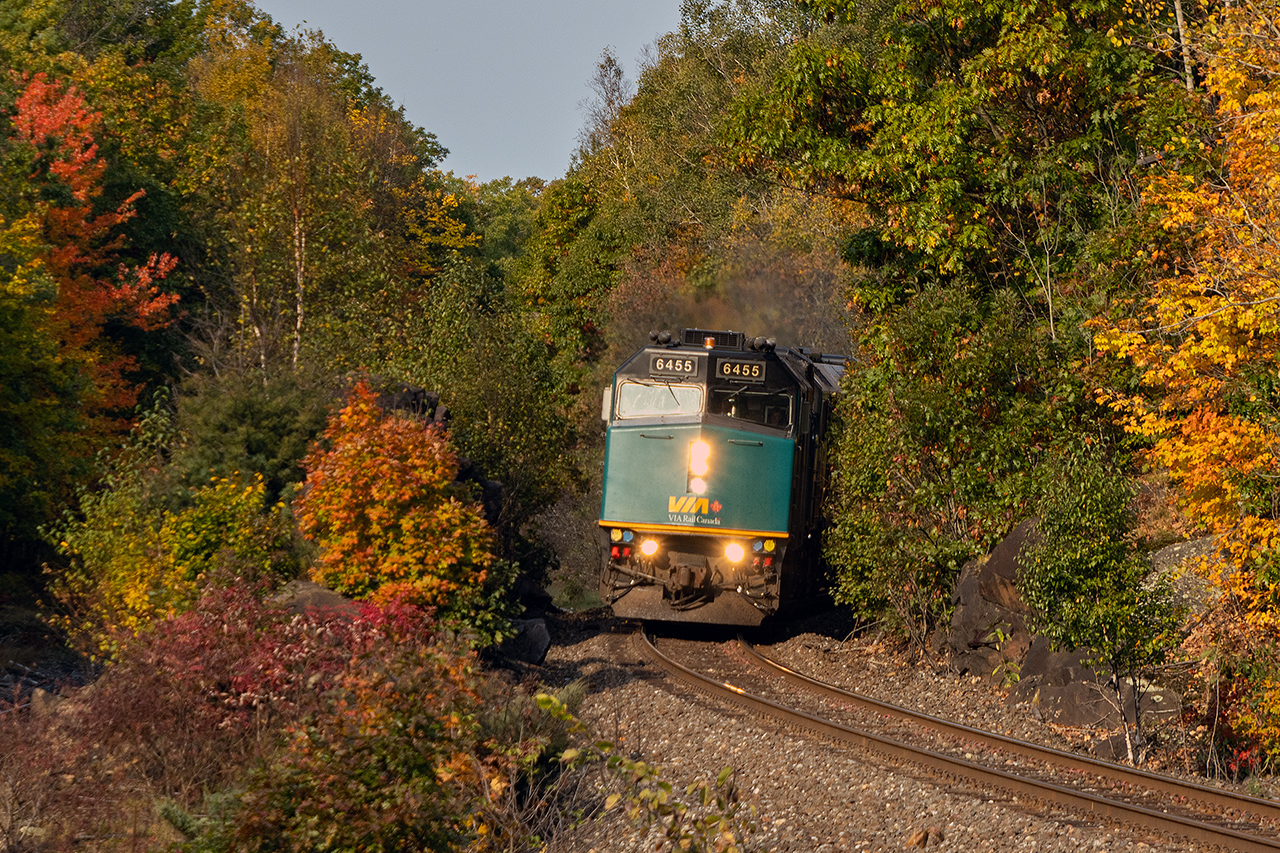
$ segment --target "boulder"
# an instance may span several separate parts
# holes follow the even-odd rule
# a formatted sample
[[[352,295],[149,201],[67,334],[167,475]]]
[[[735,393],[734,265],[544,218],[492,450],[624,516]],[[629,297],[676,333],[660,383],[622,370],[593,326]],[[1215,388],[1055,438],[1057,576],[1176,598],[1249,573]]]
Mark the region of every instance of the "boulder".
[[[29,709],[32,716],[37,717],[46,717],[53,713],[57,704],[61,701],[61,697],[42,688],[37,687],[32,691],[29,704]]]
[[[1025,547],[1036,544],[1039,538],[1034,519],[1026,519],[1018,525],[997,545],[983,565],[979,578],[979,587],[982,597],[986,600],[1008,610],[1022,614],[1030,611],[1022,601],[1016,587],[1017,581],[1021,573],[1021,554]]]
[[[1001,683],[1009,668],[1017,665],[1030,647],[1032,639],[1024,620],[1028,610],[1018,594],[1016,584],[1021,568],[1019,558],[1023,548],[1035,538],[1034,520],[1026,520],[1020,524],[983,560],[970,561],[962,570],[953,593],[953,619],[944,644],[951,654],[954,667],[962,674],[966,672]]]
[[[551,639],[545,620],[540,619],[514,620],[512,624],[517,630],[516,635],[502,642],[498,648],[501,653],[509,658],[538,666],[544,661],[551,644]]]
[[[1210,581],[1195,570],[1196,564],[1213,553],[1217,546],[1217,536],[1177,542],[1151,554],[1151,563],[1154,574],[1168,579],[1173,586],[1179,605],[1194,614],[1204,614],[1216,603],[1217,593]]]
[[[527,577],[522,576],[516,579],[513,590],[517,599],[527,612],[546,613],[555,613],[560,611],[554,604],[552,596],[540,585]]]
[[[286,583],[272,599],[274,603],[281,605],[294,614],[301,614],[314,611],[327,611],[352,618],[358,614],[358,607],[352,600],[336,592],[313,582],[304,580],[295,580]]]
[[[1046,638],[1037,637],[1022,662],[1019,681],[1009,694],[1008,701],[1013,704],[1027,704],[1042,718],[1063,725],[1076,727],[1119,726],[1121,718],[1115,691],[1108,685],[1106,677],[1096,672],[1084,662],[1084,653],[1054,651]],[[1144,692],[1138,705],[1143,716],[1171,717],[1180,714],[1181,698],[1176,692],[1157,685],[1144,684]],[[1128,721],[1132,724],[1132,682],[1123,684],[1122,706]]]
[[[1031,635],[1025,622],[1029,612],[1017,591],[1022,552],[1036,541],[1035,520],[1022,521],[985,559],[972,561],[963,568],[953,593],[953,618],[944,642],[956,671],[981,676],[998,685],[1016,675],[1017,681],[1008,698],[1011,703],[1028,705],[1040,717],[1067,726],[1118,725],[1120,721],[1115,692],[1105,685],[1106,680],[1083,662],[1084,654],[1054,651],[1048,639]],[[1185,578],[1179,589],[1190,599],[1205,595],[1204,582],[1191,572],[1178,572],[1176,568],[1211,552],[1214,545],[1210,539],[1173,545],[1152,556],[1154,569]],[[1177,715],[1181,706],[1181,697],[1166,688],[1146,685],[1139,712],[1158,716]],[[1125,685],[1125,708],[1132,707],[1132,685]]]

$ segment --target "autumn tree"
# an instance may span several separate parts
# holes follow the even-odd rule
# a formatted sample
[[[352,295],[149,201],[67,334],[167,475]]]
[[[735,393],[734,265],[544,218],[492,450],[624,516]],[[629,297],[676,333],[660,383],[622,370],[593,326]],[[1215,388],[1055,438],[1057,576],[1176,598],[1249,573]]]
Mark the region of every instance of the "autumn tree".
[[[138,398],[137,359],[120,341],[120,329],[146,334],[168,325],[177,296],[161,290],[161,280],[175,267],[174,257],[155,253],[140,264],[128,263],[122,225],[135,216],[136,192],[113,209],[98,209],[107,167],[96,142],[102,120],[78,91],[40,73],[16,78],[21,87],[12,104],[9,131],[0,144],[7,193],[0,208],[4,220],[5,290],[6,333],[11,344],[0,357],[5,372],[3,429],[7,434],[0,490],[6,497],[5,539],[11,542],[34,535],[34,525],[49,522],[53,503],[70,497],[75,460],[87,463],[98,443],[120,434]]]
[[[221,261],[225,278],[206,289],[210,298],[201,347],[208,359],[234,369],[298,372],[308,360],[323,360],[327,369],[373,367],[400,343],[393,318],[413,305],[450,253],[479,242],[460,219],[461,200],[439,178],[434,166],[446,154],[432,135],[411,125],[374,85],[359,56],[343,53],[316,32],[284,33],[247,6],[230,1],[216,4],[206,28],[207,49],[190,64],[194,87],[217,111],[215,146],[192,168],[220,190],[209,202],[227,254]]]
[[[293,525],[282,504],[269,505],[261,476],[206,477],[194,487],[185,486],[167,461],[184,443],[161,392],[157,401],[141,418],[126,441],[99,454],[94,488],[79,488],[77,506],[47,530],[66,564],[50,581],[50,592],[60,606],[58,621],[85,653],[100,659],[114,657],[122,644],[166,619],[187,611],[209,587],[245,582],[270,588],[298,574]]]
[[[1141,374],[1139,389],[1112,388],[1104,397],[1124,417],[1129,430],[1151,442],[1152,457],[1167,468],[1189,516],[1219,538],[1220,548],[1209,572],[1228,594],[1220,600],[1216,623],[1225,661],[1244,660],[1250,672],[1245,729],[1262,741],[1270,754],[1280,753],[1280,704],[1271,685],[1280,631],[1280,494],[1277,488],[1280,389],[1275,382],[1280,361],[1280,301],[1277,296],[1280,220],[1277,188],[1280,160],[1277,150],[1280,49],[1273,28],[1277,7],[1269,4],[1225,8],[1207,25],[1204,55],[1206,93],[1216,101],[1219,136],[1213,143],[1182,139],[1164,149],[1167,166],[1151,179],[1145,197],[1178,251],[1159,245],[1146,250],[1165,266],[1132,319],[1098,332],[1098,349],[1129,360]]]
[[[40,217],[47,248],[43,264],[58,286],[58,303],[49,319],[50,331],[61,343],[65,357],[77,362],[92,387],[85,404],[104,415],[133,407],[139,389],[126,378],[135,360],[115,349],[103,332],[109,322],[125,322],[147,331],[166,324],[177,295],[161,293],[158,284],[177,262],[168,254],[154,255],[142,266],[111,265],[122,242],[114,230],[134,215],[133,204],[141,194],[135,193],[114,210],[102,213],[93,210],[107,164],[99,157],[94,134],[101,119],[77,93],[39,74],[31,78],[17,100],[13,124],[15,153],[31,164],[29,177],[40,190],[27,196],[35,214]]]
[[[353,389],[345,407],[335,414],[324,434],[324,444],[317,444],[303,462],[308,476],[296,505],[301,531],[319,546],[320,552],[312,573],[317,581],[349,596],[382,600],[398,597],[473,621],[483,619],[484,614],[467,612],[480,606],[489,569],[494,564],[491,533],[480,510],[454,482],[458,463],[441,428],[409,416],[383,413],[367,384],[361,382]]]

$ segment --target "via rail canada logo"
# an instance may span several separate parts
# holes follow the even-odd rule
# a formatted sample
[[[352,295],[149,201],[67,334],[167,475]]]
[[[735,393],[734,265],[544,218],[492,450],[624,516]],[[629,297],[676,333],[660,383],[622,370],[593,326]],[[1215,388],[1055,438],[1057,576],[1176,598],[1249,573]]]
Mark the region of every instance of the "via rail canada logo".
[[[699,524],[717,526],[721,524],[719,513],[723,507],[719,501],[690,495],[684,496],[668,496],[668,514],[670,523]]]

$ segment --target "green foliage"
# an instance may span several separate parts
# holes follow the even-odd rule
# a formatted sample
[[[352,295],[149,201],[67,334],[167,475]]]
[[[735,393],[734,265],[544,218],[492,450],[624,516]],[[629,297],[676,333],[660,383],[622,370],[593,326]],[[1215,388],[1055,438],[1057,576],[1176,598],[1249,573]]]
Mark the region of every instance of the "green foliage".
[[[94,657],[115,655],[121,637],[136,635],[155,623],[188,610],[207,583],[237,578],[253,582],[278,582],[297,573],[291,521],[283,505],[267,506],[262,478],[243,481],[217,478],[176,498],[176,488],[165,476],[163,456],[178,440],[169,415],[160,404],[142,417],[130,440],[115,455],[102,454],[99,488],[80,492],[79,513],[69,513],[48,534],[69,564],[51,580],[51,591],[66,610],[60,622]]]
[[[540,198],[545,185],[541,179],[531,178],[515,181],[508,177],[480,184],[475,190],[475,201],[478,206],[476,228],[482,235],[480,255],[498,277],[509,278],[517,261],[534,231],[534,223]]]
[[[572,472],[567,452],[575,436],[564,415],[567,402],[552,373],[548,349],[528,319],[512,305],[501,280],[491,277],[480,264],[458,257],[444,270],[423,309],[423,315],[409,318],[414,327],[415,347],[397,356],[390,369],[440,393],[452,416],[452,441],[486,476],[504,483],[504,500],[498,531],[508,542],[527,520],[555,500],[569,483]]]
[[[622,246],[620,231],[606,218],[597,217],[599,200],[590,183],[572,172],[563,179],[547,186],[543,191],[535,221],[535,231],[515,265],[514,282],[519,301],[540,324],[536,331],[548,339],[561,386],[572,384],[580,375],[577,369],[583,362],[598,358],[602,351],[599,323],[603,297],[613,283]]]
[[[1020,2],[885,3],[836,1],[797,3],[822,22],[788,48],[764,84],[748,89],[736,102],[726,129],[728,144],[740,162],[868,203],[886,239],[929,268],[949,276],[965,271],[992,291],[1011,286],[1027,295],[1043,322],[1056,330],[1061,313],[1079,311],[1081,295],[1071,280],[1094,231],[1115,229],[1130,220],[1138,198],[1126,179],[1138,151],[1156,150],[1200,121],[1198,106],[1183,87],[1181,68],[1162,65],[1147,38],[1151,33],[1128,4],[1061,2],[1030,7]]]
[[[1137,724],[1138,746],[1142,744],[1142,722],[1138,707],[1144,688],[1143,676],[1166,661],[1180,640],[1180,616],[1167,578],[1147,580],[1148,563],[1130,542],[1132,490],[1122,472],[1113,466],[1100,444],[1083,437],[1046,466],[1038,509],[1040,541],[1024,554],[1019,586],[1024,601],[1034,610],[1033,628],[1067,650],[1088,649],[1090,662],[1110,673],[1110,686],[1122,704],[1128,697],[1132,706],[1124,709],[1125,721]],[[1130,760],[1136,759],[1131,743]]]
[[[835,523],[827,537],[827,557],[837,569],[836,598],[870,619],[890,618],[922,643],[927,630],[945,618],[951,584],[964,562],[989,548],[1025,513],[1035,489],[1033,474],[1041,448],[1072,414],[1052,364],[1045,364],[1032,327],[1012,293],[1004,293],[986,306],[961,291],[931,288],[883,317],[881,324],[863,338],[863,348],[847,370],[834,436],[835,489],[829,512]]]
[[[293,374],[266,378],[255,372],[241,374],[232,372],[217,378],[200,375],[192,377],[182,386],[177,399],[177,423],[186,438],[182,446],[175,450],[172,461],[176,476],[191,487],[207,481],[209,477],[256,476],[263,478],[268,504],[278,501],[305,476],[300,463],[308,448],[325,426],[331,395],[327,389]]]

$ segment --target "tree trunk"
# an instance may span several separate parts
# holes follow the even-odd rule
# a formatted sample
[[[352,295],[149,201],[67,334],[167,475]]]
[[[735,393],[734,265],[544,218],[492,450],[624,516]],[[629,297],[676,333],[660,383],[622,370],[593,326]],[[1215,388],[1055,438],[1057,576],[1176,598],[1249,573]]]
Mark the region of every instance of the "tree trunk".
[[[1174,5],[1184,66],[1185,82],[1186,88],[1189,93],[1194,93],[1194,78],[1193,65],[1186,26],[1183,11],[1182,0],[1174,0]]]
[[[301,330],[303,325],[304,315],[305,261],[306,238],[304,216],[296,206],[293,212],[295,275],[295,317],[292,354],[292,370],[297,371],[300,353]]]

